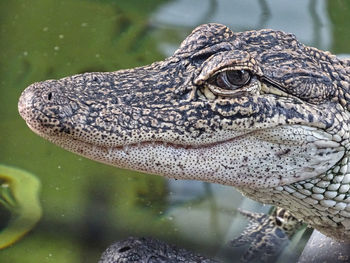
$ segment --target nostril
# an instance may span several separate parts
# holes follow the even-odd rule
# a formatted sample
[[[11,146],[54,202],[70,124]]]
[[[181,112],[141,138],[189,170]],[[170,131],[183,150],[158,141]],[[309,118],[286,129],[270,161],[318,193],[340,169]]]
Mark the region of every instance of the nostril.
[[[117,251],[120,253],[126,252],[127,251],[131,249],[131,247],[127,246],[121,248]]]
[[[52,99],[52,92],[49,92],[47,97],[49,101]]]

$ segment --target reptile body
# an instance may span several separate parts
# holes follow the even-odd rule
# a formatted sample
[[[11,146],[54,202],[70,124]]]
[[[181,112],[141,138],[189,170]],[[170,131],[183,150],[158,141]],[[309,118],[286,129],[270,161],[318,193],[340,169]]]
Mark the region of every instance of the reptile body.
[[[193,253],[181,248],[177,248],[177,247],[152,238],[139,238],[129,237],[128,239],[116,242],[109,246],[103,253],[98,263],[129,263],[133,262],[136,263],[140,262],[145,263],[198,263],[219,263],[216,260],[207,258],[201,255]]]
[[[113,72],[97,72],[80,74],[56,80],[49,80],[32,84],[23,92],[19,102],[19,112],[33,131],[61,147],[95,160],[120,167],[162,175],[170,178],[199,180],[234,186],[252,199],[289,209],[292,214],[330,237],[350,241],[350,174],[349,156],[350,63],[331,54],[302,44],[293,35],[278,31],[268,30],[233,32],[224,25],[207,24],[198,27],[185,39],[173,56],[147,66]]]
[[[235,262],[271,262],[272,258],[277,256],[288,243],[291,238],[302,224],[287,211],[278,207],[269,215],[258,213],[253,213],[246,211],[239,211],[249,219],[250,223],[240,236],[230,242],[230,246],[240,247],[244,246],[247,247],[240,260],[235,259]],[[208,263],[221,262],[214,259],[210,259],[198,254],[193,253],[188,251],[152,238],[141,238],[129,237],[128,239],[115,242],[104,251],[99,262],[99,263],[144,262],[163,262],[195,262]]]
[[[301,227],[302,223],[293,216],[286,209],[276,208],[271,215],[260,213],[254,213],[240,210],[240,213],[249,219],[250,223],[244,231],[236,238],[230,242],[230,246],[239,247],[244,246],[248,247],[244,254],[243,254],[239,262],[272,262],[271,259],[278,256],[281,251],[287,246],[295,233]]]

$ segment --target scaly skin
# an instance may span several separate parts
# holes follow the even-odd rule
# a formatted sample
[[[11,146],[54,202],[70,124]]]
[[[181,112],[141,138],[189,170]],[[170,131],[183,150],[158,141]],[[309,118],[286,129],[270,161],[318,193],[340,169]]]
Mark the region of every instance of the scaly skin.
[[[246,216],[250,222],[249,226],[236,238],[230,242],[231,245],[236,247],[243,246],[249,246],[241,258],[240,262],[255,262],[254,260],[258,260],[257,262],[269,262],[273,261],[272,258],[278,256],[280,252],[284,249],[298,229],[302,226],[302,222],[293,217],[287,210],[280,208],[276,208],[271,215],[268,215],[260,213],[255,213],[244,211],[240,211],[240,213]]]
[[[136,263],[140,262],[151,263],[213,263],[218,263],[218,261],[211,259],[205,257],[174,246],[152,238],[139,238],[129,237],[128,239],[121,241],[115,242],[104,251],[98,263]]]
[[[349,140],[349,108],[350,62],[339,59],[329,53],[305,46],[296,40],[293,35],[278,31],[265,30],[234,33],[224,25],[208,24],[196,28],[183,42],[173,56],[150,65],[133,69],[101,73],[85,73],[57,80],[50,80],[32,84],[23,93],[19,101],[19,112],[33,131],[61,147],[95,160],[120,167],[181,179],[193,179],[235,186],[243,193],[256,200],[286,208],[294,215],[325,234],[338,239],[350,240],[350,165],[348,170]]]
[[[287,245],[289,240],[295,233],[301,225],[301,222],[296,219],[283,209],[279,208],[274,210],[272,215],[261,214],[244,211],[239,211],[244,215],[249,218],[250,224],[238,238],[229,243],[233,246],[248,246],[248,248],[241,258],[239,262],[252,262],[256,259],[260,262],[271,262],[271,258],[275,256]],[[109,246],[103,253],[99,262],[100,263],[144,262],[173,263],[188,262],[215,263],[219,262],[214,259],[210,259],[205,257],[174,246],[155,239],[147,238],[139,238],[129,237],[128,239],[116,242]]]

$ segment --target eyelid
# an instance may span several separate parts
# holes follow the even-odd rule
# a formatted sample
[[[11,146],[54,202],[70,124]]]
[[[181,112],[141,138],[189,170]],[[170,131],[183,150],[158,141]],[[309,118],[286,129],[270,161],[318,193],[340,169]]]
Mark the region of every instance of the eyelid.
[[[245,68],[244,65],[240,65],[238,64],[234,66],[228,66],[230,67],[223,68],[217,71],[215,75],[214,76],[222,72],[229,71],[234,71],[245,70],[249,72],[250,72],[250,69],[249,68]]]
[[[281,84],[273,80],[272,79],[265,76],[261,76],[260,79],[263,82],[265,82],[279,89],[284,88]]]
[[[210,91],[216,95],[222,96],[226,97],[231,96],[234,94],[240,93],[243,91],[238,89],[237,90],[233,90],[225,89],[219,87],[215,85],[209,84],[209,83],[204,85],[208,88],[209,88]]]
[[[249,53],[239,50],[221,52],[217,54],[213,55],[208,59],[204,61],[196,76],[193,81],[194,85],[200,86],[207,82],[211,77],[222,71],[229,70],[238,70],[242,69],[249,70],[253,75],[262,76],[262,72],[260,68],[257,64],[255,60],[250,57]]]
[[[191,56],[191,60],[206,60],[211,57],[211,56],[221,52],[229,51],[233,49],[231,43],[225,42],[221,42],[223,43],[219,43],[213,46],[210,46],[200,50]]]

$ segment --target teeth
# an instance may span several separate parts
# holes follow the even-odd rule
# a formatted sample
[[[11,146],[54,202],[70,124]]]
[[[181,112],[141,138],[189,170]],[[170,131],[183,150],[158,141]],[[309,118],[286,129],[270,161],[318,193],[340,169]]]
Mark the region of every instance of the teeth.
[[[151,144],[154,148],[155,147],[156,143],[153,141],[152,140]]]
[[[163,146],[166,147],[167,146],[167,142],[163,142]]]
[[[139,143],[141,142],[137,143],[137,147],[140,148],[141,147],[141,143]]]

